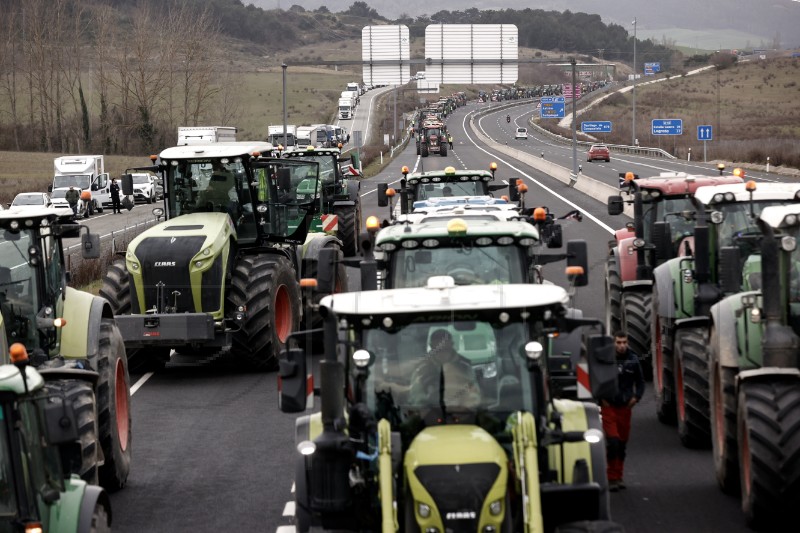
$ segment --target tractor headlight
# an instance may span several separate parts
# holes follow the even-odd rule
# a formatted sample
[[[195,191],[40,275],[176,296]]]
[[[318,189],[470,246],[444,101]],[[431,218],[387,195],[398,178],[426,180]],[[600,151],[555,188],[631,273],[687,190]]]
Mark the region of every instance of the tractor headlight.
[[[197,268],[201,268],[203,265],[203,261],[199,260],[195,261],[195,267]]]
[[[492,515],[497,516],[501,514],[503,509],[501,500],[496,500],[489,504],[489,510]]]
[[[710,221],[715,224],[719,224],[723,222],[724,218],[724,216],[723,212],[719,211],[713,211],[710,216]]]
[[[686,269],[684,270],[683,271],[683,279],[684,283],[692,283],[693,279],[692,269]]]
[[[423,518],[427,518],[430,517],[431,510],[429,506],[427,504],[423,503],[419,503],[418,506],[418,512],[419,516]]]
[[[797,246],[796,238],[792,236],[784,236],[781,240],[781,248],[785,251],[790,252],[795,250]]]

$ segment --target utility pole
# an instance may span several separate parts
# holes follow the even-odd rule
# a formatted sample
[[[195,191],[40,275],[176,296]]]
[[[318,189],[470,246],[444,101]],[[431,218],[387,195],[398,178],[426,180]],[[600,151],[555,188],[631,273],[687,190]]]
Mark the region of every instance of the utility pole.
[[[287,116],[286,93],[286,78],[287,64],[284,62],[282,65],[282,82],[283,124],[283,146],[286,150],[288,144],[287,139]]]
[[[632,146],[636,146],[636,94],[637,72],[638,72],[636,60],[636,27],[637,21],[635,17],[632,23],[634,28],[633,55],[633,78],[632,101]]]
[[[571,67],[572,89],[572,159],[573,161],[571,177],[573,182],[577,181],[578,174],[577,161],[577,147],[576,124],[576,109],[577,105],[576,98],[576,60],[573,56],[570,60]]]

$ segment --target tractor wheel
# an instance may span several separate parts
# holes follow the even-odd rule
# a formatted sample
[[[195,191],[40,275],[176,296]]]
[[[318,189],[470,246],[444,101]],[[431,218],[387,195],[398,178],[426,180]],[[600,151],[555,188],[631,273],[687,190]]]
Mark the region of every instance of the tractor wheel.
[[[555,530],[556,533],[624,533],[624,528],[615,522],[603,520],[599,520],[595,521],[589,521],[573,522],[559,525]]]
[[[748,525],[753,528],[771,527],[780,530],[797,529],[797,504],[800,500],[800,451],[800,387],[795,377],[784,379],[775,377],[768,381],[745,382],[739,386],[738,413],[739,464],[742,507]]]
[[[126,483],[130,469],[132,435],[130,405],[130,381],[123,339],[113,319],[103,319],[100,326],[99,345],[97,360],[97,369],[99,376],[97,387],[97,407],[99,426],[99,435],[104,457],[104,462],[99,471],[100,484],[110,492],[121,489]]]
[[[621,328],[622,323],[621,318],[621,280],[615,255],[610,254],[607,260],[606,267],[605,288],[606,318],[606,322],[608,333],[612,335]]]
[[[426,144],[421,144],[420,151],[420,155],[423,157],[428,157],[429,153],[428,145]]]
[[[110,520],[110,515],[109,511],[104,504],[98,502],[96,505],[92,515],[90,533],[111,533]]]
[[[676,414],[674,396],[672,321],[669,319],[659,316],[658,291],[654,286],[653,299],[653,309],[651,333],[653,361],[651,366],[653,371],[652,376],[657,418],[661,423],[672,425],[676,424]]]
[[[300,302],[299,285],[294,274],[294,269],[287,259],[281,256],[257,255],[240,257],[233,270],[231,289],[227,298],[226,308],[233,310],[240,306],[246,306],[246,318],[241,330],[233,334],[233,342],[231,350],[235,356],[242,357],[250,368],[259,371],[276,369],[280,351],[290,335],[300,323]]]
[[[627,332],[630,348],[639,356],[644,377],[649,381],[652,377],[652,358],[650,354],[651,342],[650,336],[652,308],[652,294],[648,292],[631,291],[622,294],[622,315],[623,329]]]
[[[64,398],[66,402],[71,404],[75,413],[80,445],[80,456],[75,455],[70,458],[72,462],[70,469],[73,473],[77,474],[85,481],[90,484],[98,484],[98,475],[99,445],[95,397],[92,385],[85,381],[79,380],[59,379],[46,382],[45,387],[48,397],[59,396]]]
[[[109,266],[98,294],[108,301],[115,315],[122,315],[131,314],[132,310],[131,303],[130,280],[124,259],[116,259]],[[170,348],[153,347],[145,350],[137,349],[127,351],[128,366],[129,372],[148,372],[162,370],[170,358]]]
[[[737,401],[735,380],[739,369],[721,366],[719,355],[716,350],[717,343],[716,330],[712,329],[709,345],[710,352],[709,361],[709,376],[711,437],[715,472],[718,483],[724,492],[730,494],[737,494],[739,490],[738,451],[736,425],[737,412],[736,405]]]
[[[421,153],[421,145],[419,141],[417,141],[416,144],[416,155],[418,155],[418,157]]]
[[[709,399],[708,378],[708,364],[706,348],[707,341],[705,328],[688,328],[677,332],[675,342],[674,369],[677,415],[678,434],[683,445],[690,448],[706,448],[710,446]]]
[[[343,206],[334,208],[334,213],[338,219],[338,227],[337,236],[343,243],[342,251],[345,257],[355,257],[359,252],[359,240],[361,225],[361,213],[360,206],[357,202],[355,206]]]
[[[448,150],[448,146],[446,144],[442,144],[440,148],[440,155],[446,158]]]

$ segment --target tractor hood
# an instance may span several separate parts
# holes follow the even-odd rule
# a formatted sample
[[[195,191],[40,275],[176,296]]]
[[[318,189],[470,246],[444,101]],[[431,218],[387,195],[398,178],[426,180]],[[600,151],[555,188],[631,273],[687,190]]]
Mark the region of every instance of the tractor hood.
[[[133,240],[126,253],[126,264],[132,286],[132,309],[134,313],[141,313],[154,308],[161,308],[162,302],[172,307],[172,312],[202,312],[211,313],[217,318],[221,318],[224,292],[224,280],[232,241],[236,240],[236,231],[227,213],[195,213],[181,216],[164,222],[144,232]]]
[[[501,522],[507,486],[508,471],[507,466],[508,458],[502,447],[482,428],[472,425],[459,425],[453,424],[425,428],[416,436],[405,454],[404,466],[411,495],[414,501],[415,515],[421,531],[435,526],[440,531],[482,531],[487,526],[493,525],[497,531]],[[419,509],[425,506],[430,508],[427,518]]]

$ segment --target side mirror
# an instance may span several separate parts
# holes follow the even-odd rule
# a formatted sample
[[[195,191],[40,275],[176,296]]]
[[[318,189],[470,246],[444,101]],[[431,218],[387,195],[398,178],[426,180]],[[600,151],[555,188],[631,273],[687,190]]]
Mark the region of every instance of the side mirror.
[[[291,191],[291,176],[289,168],[279,168],[276,173],[277,177],[278,187],[285,192]]]
[[[65,238],[76,238],[80,235],[80,231],[82,226],[76,223],[62,223],[57,226],[56,227],[55,231],[60,237]]]
[[[134,203],[129,196],[127,196],[121,201],[121,205],[127,209],[129,211],[133,209],[134,205]]]
[[[563,245],[563,234],[561,225],[553,223],[547,227],[546,234],[546,244],[547,248],[561,248]]]
[[[517,178],[511,178],[507,181],[509,182],[508,188],[509,186],[509,202],[515,202],[519,201],[519,192],[517,188]]]
[[[53,189],[53,185],[51,184],[49,184],[47,188],[48,192],[51,193],[52,193]]]
[[[82,257],[85,259],[98,259],[101,255],[100,238],[99,234],[89,233],[84,233],[81,237],[81,243]]]
[[[739,248],[735,246],[729,247],[721,247],[719,263],[720,281],[721,289],[723,293],[734,293],[739,292],[742,282],[740,262],[740,252]]]
[[[615,356],[614,340],[611,336],[594,334],[587,337],[586,341],[590,381],[592,395],[596,400],[611,399],[617,394],[618,382],[618,371]]]
[[[655,248],[655,256],[658,261],[663,261],[669,259],[672,254],[671,239],[671,228],[669,222],[665,222],[655,222],[653,226],[653,235],[652,237]]]
[[[323,294],[331,294],[335,292],[336,284],[336,274],[342,254],[340,250],[335,248],[325,247],[320,250],[317,262],[317,292]]]
[[[278,376],[279,382],[279,407],[282,412],[289,413],[304,412],[307,407],[307,361],[305,351],[299,348],[283,349],[280,355]]]
[[[133,195],[134,188],[133,187],[133,178],[131,174],[123,174],[121,177],[121,188],[122,194],[126,196]]]
[[[588,285],[589,278],[588,273],[588,251],[586,241],[582,240],[570,240],[567,244],[567,266],[579,266],[583,268],[584,273],[575,279],[575,286],[584,286]]]
[[[389,187],[388,183],[379,183],[377,189],[377,201],[379,207],[384,207],[388,206],[389,201],[388,197],[386,193]]]
[[[618,195],[613,196],[609,196],[607,206],[608,214],[613,216],[618,215],[623,213],[624,209],[624,205],[623,198]]]
[[[63,396],[53,395],[49,397],[44,409],[44,413],[47,443],[54,445],[59,445],[74,442],[79,439],[76,417],[73,407]]]

